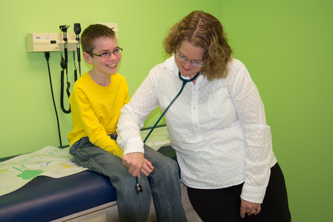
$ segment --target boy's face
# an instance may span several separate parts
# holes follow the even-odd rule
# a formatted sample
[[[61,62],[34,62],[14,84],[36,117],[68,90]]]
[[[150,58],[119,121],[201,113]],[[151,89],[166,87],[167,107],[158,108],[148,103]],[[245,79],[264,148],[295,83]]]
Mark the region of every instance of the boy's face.
[[[95,47],[93,50],[92,54],[96,54],[92,56],[91,57],[88,53],[84,52],[83,55],[87,63],[93,65],[93,69],[96,74],[114,74],[117,72],[117,68],[121,59],[121,54],[116,55],[115,56],[113,52],[119,51],[119,47],[116,40],[117,39],[111,38],[100,37],[95,40]],[[112,52],[109,58],[107,58],[109,52]],[[105,53],[106,55],[101,56],[97,56]]]

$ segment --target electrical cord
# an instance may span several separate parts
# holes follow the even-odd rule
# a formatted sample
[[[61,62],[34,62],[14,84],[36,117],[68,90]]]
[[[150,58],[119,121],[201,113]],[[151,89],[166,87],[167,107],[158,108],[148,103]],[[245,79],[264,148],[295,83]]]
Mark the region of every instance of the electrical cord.
[[[45,52],[45,57],[47,62],[49,77],[51,93],[53,102],[54,108],[56,115],[58,130],[59,139],[60,143],[60,147],[63,147],[62,144],[60,128],[59,119],[58,115],[55,101],[54,96],[52,84],[51,74],[50,69],[49,60],[50,56],[50,52]]]

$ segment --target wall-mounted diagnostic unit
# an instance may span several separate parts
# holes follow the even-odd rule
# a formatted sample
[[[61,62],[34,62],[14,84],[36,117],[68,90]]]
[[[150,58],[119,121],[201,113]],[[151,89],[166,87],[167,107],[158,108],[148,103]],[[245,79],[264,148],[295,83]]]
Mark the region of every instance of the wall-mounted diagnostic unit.
[[[27,33],[27,48],[28,52],[46,52],[63,51],[64,46],[63,33]],[[76,42],[77,44],[75,33],[69,33],[67,34],[68,42],[68,51],[76,51]]]
[[[58,33],[28,33],[26,34],[27,38],[27,48],[28,52],[48,52],[63,51],[65,42],[64,39],[64,35],[63,31]],[[67,50],[70,51],[76,51],[77,48],[76,43],[77,45],[76,35],[75,33],[67,33]],[[118,27],[117,23],[99,23],[97,22],[92,24],[102,24],[107,26],[111,28],[115,31],[117,38],[118,32]]]

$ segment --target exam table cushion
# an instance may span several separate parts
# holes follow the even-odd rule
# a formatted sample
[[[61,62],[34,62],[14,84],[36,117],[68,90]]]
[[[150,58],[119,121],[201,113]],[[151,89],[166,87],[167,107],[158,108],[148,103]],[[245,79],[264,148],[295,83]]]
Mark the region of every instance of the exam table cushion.
[[[116,197],[115,189],[110,182],[108,177],[89,171],[84,171],[77,174],[61,178],[56,179],[48,177],[42,176],[36,178],[20,189],[4,196],[0,197],[0,215],[1,221],[48,221],[56,219],[110,202],[115,201]]]

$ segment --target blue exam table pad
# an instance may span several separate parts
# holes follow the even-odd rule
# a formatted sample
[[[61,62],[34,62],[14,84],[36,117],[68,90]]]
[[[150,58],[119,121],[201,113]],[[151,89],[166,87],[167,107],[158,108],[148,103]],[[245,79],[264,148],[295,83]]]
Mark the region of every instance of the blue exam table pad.
[[[56,179],[44,176],[39,176],[35,178],[21,188],[6,195],[0,196],[0,221],[5,222],[14,222],[23,221],[28,222],[49,221],[54,220],[95,207],[111,202],[116,201],[116,190],[112,185],[108,177],[88,170],[68,176]],[[176,155],[174,150],[169,146],[163,146],[158,151],[167,156],[176,160]],[[6,160],[0,158],[0,162]]]

